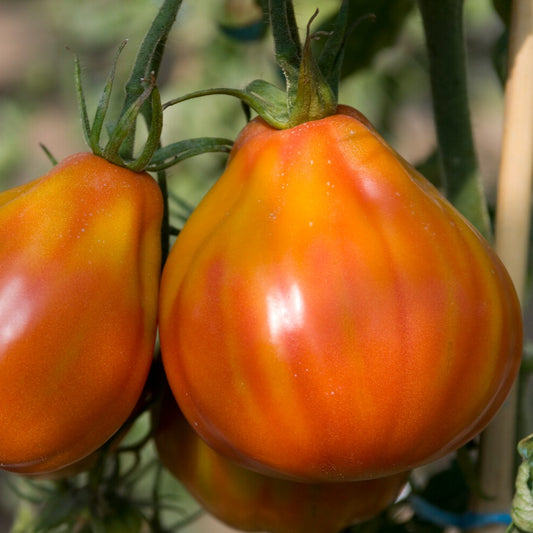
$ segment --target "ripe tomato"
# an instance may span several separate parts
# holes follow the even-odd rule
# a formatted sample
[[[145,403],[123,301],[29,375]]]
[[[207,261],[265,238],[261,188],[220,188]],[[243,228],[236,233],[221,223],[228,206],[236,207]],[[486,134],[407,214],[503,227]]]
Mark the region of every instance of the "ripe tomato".
[[[148,174],[131,172],[91,154],[81,153],[67,158],[41,178],[0,194],[0,468],[22,473],[51,472],[81,459],[103,444],[124,422],[138,401],[151,363],[155,339],[158,289],[160,269],[160,235],[163,205],[159,187]]]
[[[155,432],[155,440],[159,456],[163,464],[186,488],[205,509],[220,520],[231,526],[243,531],[266,531],[274,533],[302,533],[310,531],[317,533],[337,533],[349,525],[367,520],[377,515],[394,501],[407,481],[408,472],[378,479],[353,482],[331,483],[301,483],[263,475],[239,466],[213,450],[195,433],[181,413],[172,397],[169,393],[164,401]]]
[[[434,460],[464,444],[484,428],[504,400],[518,371],[522,345],[521,311],[514,287],[502,263],[479,233],[424,179],[384,142],[361,114],[349,107],[339,106],[338,114],[280,131],[255,118],[239,135],[226,170],[189,219],[171,251],[162,276],[160,304],[160,336],[164,366],[175,397],[190,423],[214,449],[255,470],[312,482],[366,479],[406,470]]]

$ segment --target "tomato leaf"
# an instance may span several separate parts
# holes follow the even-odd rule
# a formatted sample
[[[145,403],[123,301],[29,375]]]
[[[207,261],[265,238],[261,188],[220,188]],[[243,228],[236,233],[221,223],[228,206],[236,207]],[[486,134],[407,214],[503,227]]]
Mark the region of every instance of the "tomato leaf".
[[[338,97],[338,87],[344,56],[344,50],[346,42],[346,38],[349,1],[343,0],[337,16],[335,20],[334,28],[329,37],[325,42],[321,53],[317,61],[318,66],[334,95]]]
[[[229,153],[233,144],[231,140],[223,138],[216,138],[204,137],[200,138],[189,139],[173,143],[157,150],[146,168],[149,171],[160,171],[193,156],[209,152],[216,152]]]
[[[343,78],[370,65],[377,53],[395,43],[407,17],[415,6],[414,0],[397,0],[393,3],[388,0],[351,0],[348,4],[348,8],[346,25],[349,33],[353,31],[356,35],[347,39],[344,48],[344,58],[340,73]],[[324,22],[319,29],[326,31],[338,31],[336,27],[337,22],[335,14]]]

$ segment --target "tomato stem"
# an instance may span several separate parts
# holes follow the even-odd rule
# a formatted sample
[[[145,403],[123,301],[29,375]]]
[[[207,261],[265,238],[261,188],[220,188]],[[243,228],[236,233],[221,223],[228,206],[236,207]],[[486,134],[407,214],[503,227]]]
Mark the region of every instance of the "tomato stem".
[[[481,182],[471,124],[468,98],[463,24],[463,0],[449,0],[442,2],[431,0],[418,0],[424,27],[429,60],[431,88],[433,97],[433,106],[436,125],[441,166],[446,195],[455,207],[473,223],[484,236],[490,239],[491,231],[486,200]]]
[[[120,116],[128,112],[128,110],[143,92],[143,81],[152,77],[157,80],[163,56],[164,47],[183,0],[164,0],[162,5],[152,23],[141,44],[129,79],[125,86],[126,96]],[[133,159],[133,152],[135,128],[133,128],[122,149],[124,159]],[[151,112],[149,106],[145,106],[140,109],[150,131],[151,125]]]
[[[317,10],[308,23],[305,43],[302,50],[298,34],[293,5],[291,0],[269,0],[269,12],[274,41],[276,60],[285,77],[286,88],[283,90],[263,80],[254,80],[244,89],[218,88],[196,91],[169,101],[162,105],[164,109],[190,99],[211,95],[222,94],[237,97],[247,106],[252,109],[271,126],[277,129],[287,129],[302,123],[327,117],[335,113],[337,108],[337,89],[347,24],[347,1],[343,2],[335,23],[334,34],[327,32],[311,33],[310,27],[319,12]],[[329,37],[319,62],[315,59],[311,43],[320,36]],[[328,75],[323,74],[322,67]]]
[[[274,41],[275,53],[276,60],[284,75],[286,84],[287,98],[290,108],[296,98],[302,50],[292,1],[284,0],[269,0],[269,13]]]
[[[164,0],[140,47],[130,78],[126,85],[126,96],[117,122],[109,134],[109,138],[104,148],[101,147],[101,135],[108,112],[118,59],[126,43],[122,42],[118,49],[96,110],[92,125],[89,119],[81,78],[81,70],[79,60],[75,57],[75,70],[76,86],[81,113],[83,130],[86,140],[94,154],[105,158],[111,162],[138,172],[146,168],[160,145],[160,138],[163,124],[162,107],[156,82],[162,59],[164,46],[182,2],[181,0]],[[139,156],[134,159],[133,150],[137,121],[139,114],[144,117],[148,130],[148,137]]]

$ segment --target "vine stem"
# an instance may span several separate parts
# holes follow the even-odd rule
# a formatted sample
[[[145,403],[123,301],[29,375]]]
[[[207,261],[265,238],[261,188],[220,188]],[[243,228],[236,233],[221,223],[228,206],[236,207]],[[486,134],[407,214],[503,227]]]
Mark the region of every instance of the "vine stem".
[[[495,228],[495,248],[510,274],[522,303],[525,296],[525,289],[530,228],[531,196],[533,169],[533,0],[513,0],[509,50],[509,70],[505,90],[504,128],[503,133]],[[517,431],[518,393],[516,385],[501,410],[481,436],[480,482],[493,499],[473,502],[479,512],[490,512],[496,510],[509,510],[514,486]],[[503,532],[506,528],[500,527],[483,528],[483,532]]]
[[[143,40],[138,51],[133,68],[125,88],[126,95],[120,115],[122,117],[130,107],[144,91],[143,81],[152,78],[156,81],[159,72],[167,39],[182,3],[182,0],[163,0],[162,4]],[[124,144],[122,152],[123,156],[131,158],[133,154],[135,128],[132,128],[131,133]],[[144,105],[141,111],[149,128],[151,124],[152,114],[149,105]]]
[[[418,0],[424,28],[429,64],[432,98],[439,152],[439,158],[446,196],[457,209],[473,223],[482,234],[490,240],[491,232],[486,202],[479,172],[470,116],[467,85],[466,58],[463,24],[463,8],[464,0]]]

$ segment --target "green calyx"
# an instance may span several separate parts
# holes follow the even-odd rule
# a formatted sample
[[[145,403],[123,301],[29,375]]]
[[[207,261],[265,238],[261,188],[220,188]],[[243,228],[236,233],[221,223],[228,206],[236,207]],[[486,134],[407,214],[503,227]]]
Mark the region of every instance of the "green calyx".
[[[170,101],[163,105],[163,109],[192,98],[217,94],[225,94],[239,98],[244,104],[252,109],[271,126],[278,129],[287,129],[302,123],[321,119],[336,113],[337,107],[337,93],[345,39],[348,14],[348,0],[343,0],[333,31],[311,33],[311,25],[318,14],[318,9],[308,23],[305,41],[303,47],[300,43],[293,7],[291,0],[269,0],[268,8],[274,41],[276,60],[285,77],[286,89],[281,89],[270,83],[263,80],[253,80],[244,90],[223,88],[219,88],[197,91]],[[319,57],[315,57],[312,42],[324,38],[325,42]]]
[[[156,82],[166,41],[183,0],[164,0],[141,45],[130,77],[125,87],[126,96],[118,120],[111,124],[107,123],[110,99],[114,81],[117,61],[127,41],[120,45],[99,101],[92,123],[89,118],[81,81],[81,70],[78,57],[75,61],[76,86],[81,113],[83,131],[87,143],[94,154],[104,158],[110,162],[136,172],[147,171],[159,172],[172,166],[189,157],[208,152],[229,152],[233,142],[227,139],[210,137],[186,140],[162,147],[160,141],[163,124],[163,108]],[[134,154],[135,137],[139,116],[144,119],[148,133],[139,154]],[[107,135],[106,143],[102,142],[104,130]]]
[[[102,148],[101,141],[105,120],[107,116],[118,56],[126,43],[124,41],[119,49],[118,53],[100,99],[92,124],[89,119],[81,82],[79,62],[76,58],[76,82],[82,117],[82,125],[86,140],[94,154],[104,158],[110,162],[135,171],[143,171],[158,148],[162,129],[162,108],[159,93],[153,75],[150,80],[141,80],[145,86],[140,95],[125,109],[116,123],[109,131],[107,143]],[[140,155],[135,158],[122,149],[134,135],[137,119],[146,102],[150,105],[151,118],[146,143]]]
[[[291,125],[294,125],[326,117],[335,113],[337,106],[337,101],[336,97],[320,69],[313,55],[311,48],[311,44],[312,40],[328,34],[322,33],[310,34],[310,27],[311,23],[318,14],[318,9],[309,22],[307,28],[307,33],[300,65],[296,89],[296,94],[289,113],[289,121]]]

